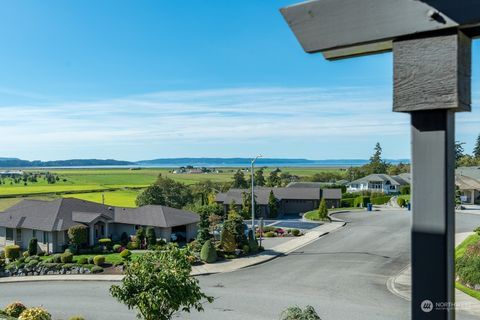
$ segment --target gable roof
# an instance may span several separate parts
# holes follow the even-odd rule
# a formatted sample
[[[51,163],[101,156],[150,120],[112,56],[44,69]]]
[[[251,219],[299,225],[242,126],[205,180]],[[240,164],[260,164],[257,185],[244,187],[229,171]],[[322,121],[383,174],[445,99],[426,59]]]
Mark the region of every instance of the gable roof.
[[[158,206],[154,205],[137,208],[125,208],[111,207],[88,201],[72,198],[64,198],[51,201],[29,200],[24,200],[13,206],[5,211],[0,213],[0,226],[11,228],[22,228],[46,231],[60,231],[67,230],[72,226],[80,224],[88,224],[101,217],[114,223],[122,223],[161,227],[170,227],[184,224],[197,223],[199,219],[198,215],[184,210],[175,209],[163,206]]]
[[[352,181],[346,185],[359,184],[364,184],[372,182],[380,182],[385,183],[389,182],[391,185],[395,185],[397,186],[406,184],[408,183],[401,178],[402,177],[396,176],[392,176],[385,174],[371,174],[362,178]]]
[[[331,200],[334,199],[341,199],[342,197],[342,189],[336,188],[325,188],[323,189],[322,190],[322,198]]]

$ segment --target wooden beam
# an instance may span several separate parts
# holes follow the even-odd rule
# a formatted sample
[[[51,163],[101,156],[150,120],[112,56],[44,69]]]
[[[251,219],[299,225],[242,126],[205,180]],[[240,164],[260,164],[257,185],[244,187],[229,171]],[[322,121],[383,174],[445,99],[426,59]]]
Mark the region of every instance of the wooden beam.
[[[457,111],[471,111],[471,40],[460,31],[449,34],[394,41],[393,49],[394,65],[394,84],[393,111],[400,112],[440,109],[447,109]]]
[[[373,51],[371,46],[363,47],[367,50],[362,50],[362,45],[369,45],[380,42],[387,43],[403,36],[452,28],[469,30],[471,36],[479,36],[480,32],[477,28],[480,23],[480,1],[474,0],[369,0],[316,0],[302,3],[280,9],[282,14],[305,51],[311,53],[330,51],[327,59],[336,59],[377,52],[381,52],[392,49],[384,46],[378,51]],[[353,48],[350,53],[345,50],[339,51],[339,55],[334,55],[336,49]]]

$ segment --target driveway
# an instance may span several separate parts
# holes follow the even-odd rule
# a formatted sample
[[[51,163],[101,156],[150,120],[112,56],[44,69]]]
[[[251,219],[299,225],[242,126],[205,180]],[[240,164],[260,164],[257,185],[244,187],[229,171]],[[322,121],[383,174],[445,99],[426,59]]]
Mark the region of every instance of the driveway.
[[[214,303],[206,306],[204,313],[180,314],[179,319],[246,319],[265,320],[278,319],[281,310],[292,305],[314,305],[323,320],[383,320],[410,319],[410,307],[408,302],[390,293],[386,286],[387,279],[398,272],[410,262],[409,252],[410,240],[410,213],[405,211],[362,212],[336,215],[349,221],[346,227],[321,238],[317,241],[288,255],[264,264],[229,273],[199,277],[202,288],[216,299]],[[88,319],[134,319],[134,312],[128,310],[108,295],[109,283],[77,282],[45,282],[35,283],[1,284],[0,306],[19,299],[30,305],[44,304],[53,314],[55,318],[65,318],[73,314],[82,314]],[[457,232],[468,232],[480,224],[480,215],[458,213],[457,218]],[[458,312],[457,319],[474,320],[469,316]]]

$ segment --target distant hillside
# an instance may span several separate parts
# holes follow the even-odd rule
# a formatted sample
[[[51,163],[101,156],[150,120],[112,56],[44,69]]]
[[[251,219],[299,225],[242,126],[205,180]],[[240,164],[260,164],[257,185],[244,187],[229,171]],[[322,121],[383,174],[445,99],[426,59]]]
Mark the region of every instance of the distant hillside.
[[[31,161],[14,158],[0,158],[0,167],[4,168],[19,167],[23,168],[36,167],[69,167],[80,166],[78,167],[87,166],[110,166],[131,165],[135,165],[135,163],[126,161],[119,161],[111,159],[75,159],[65,160],[43,161],[37,160]]]

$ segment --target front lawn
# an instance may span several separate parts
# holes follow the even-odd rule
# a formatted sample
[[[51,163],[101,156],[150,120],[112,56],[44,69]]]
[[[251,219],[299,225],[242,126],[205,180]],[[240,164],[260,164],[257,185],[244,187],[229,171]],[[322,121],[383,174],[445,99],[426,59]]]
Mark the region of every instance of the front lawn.
[[[318,208],[317,210],[313,210],[305,213],[304,216],[304,218],[310,220],[319,221],[318,214]],[[329,213],[341,211],[348,211],[361,210],[365,210],[365,208],[351,207],[347,207],[343,208],[340,208],[328,209]]]

